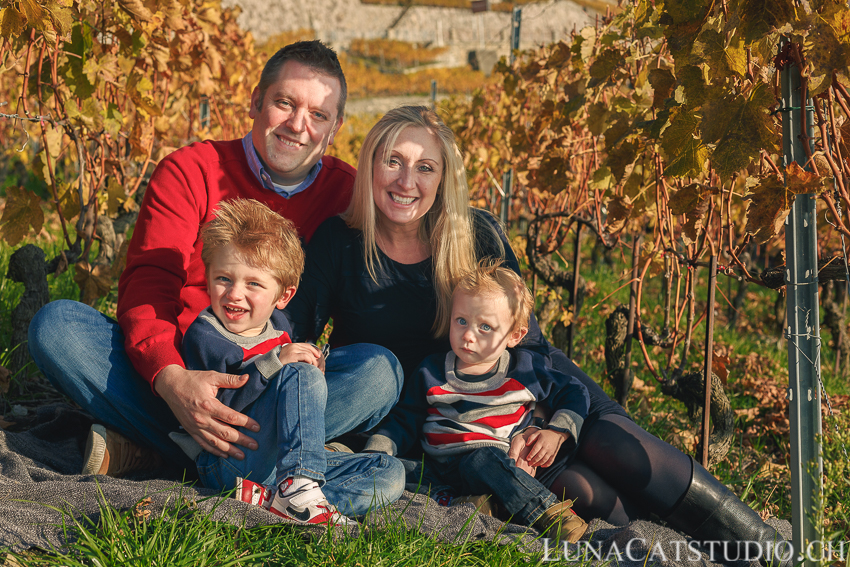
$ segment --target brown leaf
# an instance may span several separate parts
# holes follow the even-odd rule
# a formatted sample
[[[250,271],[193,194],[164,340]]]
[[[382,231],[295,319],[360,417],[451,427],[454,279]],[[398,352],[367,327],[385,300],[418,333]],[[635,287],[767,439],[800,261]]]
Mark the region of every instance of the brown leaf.
[[[785,180],[788,191],[798,195],[800,194],[813,193],[818,194],[822,193],[825,188],[825,178],[821,177],[816,173],[803,170],[797,162],[793,162],[786,168],[785,175]]]
[[[728,376],[729,372],[727,367],[730,363],[730,359],[728,356],[720,355],[714,352],[712,358],[712,372],[720,378],[724,385],[727,384]]]
[[[655,68],[649,71],[648,80],[654,89],[653,102],[653,107],[659,109],[663,108],[665,102],[672,92],[676,84],[676,80],[668,69]]]
[[[759,243],[765,242],[774,236],[778,234],[788,214],[795,195],[791,194],[789,199],[783,183],[777,176],[771,175],[750,189],[749,196],[750,203],[747,208],[747,218],[746,231],[754,236]]]
[[[65,251],[62,251],[59,262],[57,262],[57,266],[53,276],[57,277],[63,273],[68,269],[69,264],[66,254],[65,256]]]
[[[39,197],[34,193],[18,187],[11,186],[7,189],[6,202],[0,222],[0,236],[11,246],[17,245],[29,231],[30,227],[36,234],[40,232],[44,222],[44,214],[41,208]]]
[[[0,418],[0,429],[7,429],[12,426],[17,422],[10,422]]]
[[[631,213],[633,206],[626,198],[619,196],[614,196],[609,201],[607,205],[608,211],[608,216],[606,222],[606,231],[612,234],[616,233],[623,229]]]
[[[113,280],[117,280],[120,276],[126,266],[128,248],[130,240],[125,238],[113,261],[110,274]]]
[[[681,215],[690,213],[697,209],[704,198],[705,193],[703,184],[693,183],[682,188],[672,195],[668,203],[670,210],[673,215]]]
[[[4,367],[0,365],[0,394],[4,394],[8,392],[11,379],[11,371]]]
[[[108,266],[97,265],[92,268],[87,262],[80,262],[75,265],[75,271],[74,280],[80,289],[80,302],[90,305],[93,305],[96,300],[107,295],[111,289],[113,281]]]

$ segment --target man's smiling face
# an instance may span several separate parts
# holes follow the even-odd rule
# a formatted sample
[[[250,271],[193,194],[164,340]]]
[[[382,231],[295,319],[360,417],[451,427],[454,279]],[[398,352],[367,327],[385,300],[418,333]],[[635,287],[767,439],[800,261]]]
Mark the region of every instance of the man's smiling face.
[[[276,81],[269,86],[261,101],[259,90],[254,89],[249,116],[254,119],[252,134],[253,144],[263,164],[275,183],[283,185],[296,185],[305,179],[314,165],[321,159],[342,123],[337,111],[341,88],[338,79],[320,73],[296,61],[287,61],[280,70]]]

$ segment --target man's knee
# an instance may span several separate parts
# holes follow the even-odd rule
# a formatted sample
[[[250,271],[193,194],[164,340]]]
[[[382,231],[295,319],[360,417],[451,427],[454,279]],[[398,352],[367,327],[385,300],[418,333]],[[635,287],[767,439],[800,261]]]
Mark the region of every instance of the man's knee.
[[[56,349],[63,349],[60,344],[62,337],[70,338],[74,333],[68,332],[67,322],[77,308],[77,302],[69,300],[56,300],[46,304],[37,312],[31,321],[28,330],[28,346],[31,354],[37,362],[42,355]]]
[[[400,395],[404,381],[404,374],[400,363],[393,353],[384,347],[372,344],[361,344],[356,347],[362,350],[364,372],[361,377],[364,390],[379,396],[386,396],[394,404]]]

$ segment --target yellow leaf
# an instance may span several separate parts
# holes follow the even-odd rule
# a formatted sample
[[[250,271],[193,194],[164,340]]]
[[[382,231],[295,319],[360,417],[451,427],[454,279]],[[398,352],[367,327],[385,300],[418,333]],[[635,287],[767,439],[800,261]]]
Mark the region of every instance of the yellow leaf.
[[[44,214],[41,208],[39,197],[34,193],[18,187],[11,186],[7,189],[6,202],[0,222],[0,236],[11,246],[17,245],[29,231],[30,227],[36,234],[41,231],[44,221]]]
[[[53,6],[51,9],[51,19],[57,32],[62,35],[67,35],[70,31],[73,25],[73,12],[69,8],[71,7]]]
[[[111,217],[117,214],[119,206],[123,201],[126,198],[124,189],[115,176],[110,176],[107,186],[107,214]]]
[[[67,220],[71,220],[80,214],[80,209],[79,192],[76,183],[60,183],[59,188],[59,200],[63,217]]]
[[[148,44],[149,54],[153,60],[154,65],[157,71],[167,73],[169,70],[169,65],[171,57],[171,52],[168,45],[160,43],[156,39]]]
[[[54,158],[58,157],[63,139],[64,133],[62,128],[45,124],[43,127],[44,129],[44,136],[46,143],[46,148],[50,156]]]
[[[118,0],[118,4],[127,12],[140,22],[148,22],[152,17],[152,13],[144,4],[141,0]]]
[[[215,91],[215,85],[210,67],[206,62],[202,62],[200,66],[198,85],[198,92],[203,95],[212,95]]]
[[[36,0],[20,0],[19,4],[22,12],[26,19],[29,26],[35,28],[40,29],[44,28],[43,20],[45,15],[44,10]]]
[[[2,9],[2,16],[0,20],[0,34],[2,37],[12,39],[17,37],[24,29],[26,23],[19,12],[10,6]]]

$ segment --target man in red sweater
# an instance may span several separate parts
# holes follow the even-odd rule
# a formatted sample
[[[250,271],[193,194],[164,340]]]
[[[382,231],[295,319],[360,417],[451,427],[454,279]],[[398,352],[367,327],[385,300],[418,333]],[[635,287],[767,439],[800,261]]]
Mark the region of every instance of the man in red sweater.
[[[158,164],[147,187],[119,285],[118,323],[85,305],[70,301],[51,302],[36,315],[29,329],[29,349],[38,366],[54,385],[105,424],[93,426],[86,449],[84,473],[122,475],[157,461],[159,453],[175,463],[189,466],[183,454],[166,435],[181,426],[210,454],[242,460],[245,450],[259,449],[249,433],[260,430],[256,421],[221,404],[215,397],[219,388],[240,388],[248,377],[186,370],[179,352],[183,334],[199,312],[209,305],[199,233],[200,226],[213,217],[219,201],[237,198],[254,198],[293,221],[306,241],[322,221],[343,211],[349,203],[355,172],[350,165],[324,154],[342,124],[347,90],[344,76],[335,53],[318,41],[298,42],[280,50],[267,63],[252,96],[249,116],[254,120],[252,130],[242,140],[197,142],[172,153]],[[336,349],[326,361],[329,396],[327,437],[374,427],[396,401],[402,380],[399,364],[388,351],[363,349]],[[142,450],[134,444],[155,448],[156,452]],[[384,397],[371,394],[385,390]]]

